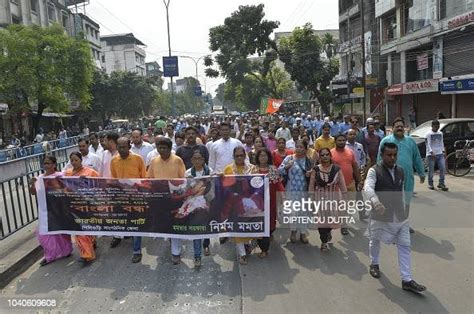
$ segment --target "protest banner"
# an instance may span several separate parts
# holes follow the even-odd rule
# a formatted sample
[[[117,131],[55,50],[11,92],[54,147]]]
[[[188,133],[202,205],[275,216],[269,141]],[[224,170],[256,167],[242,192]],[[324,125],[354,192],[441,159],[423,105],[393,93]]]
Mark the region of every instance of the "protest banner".
[[[249,176],[213,176],[194,178],[164,180],[160,179],[118,179],[79,177],[45,177],[39,181],[40,187],[38,195],[40,228],[40,234],[102,235],[109,236],[142,236],[190,239],[217,237],[258,237],[269,236],[269,197],[268,178],[262,175]]]

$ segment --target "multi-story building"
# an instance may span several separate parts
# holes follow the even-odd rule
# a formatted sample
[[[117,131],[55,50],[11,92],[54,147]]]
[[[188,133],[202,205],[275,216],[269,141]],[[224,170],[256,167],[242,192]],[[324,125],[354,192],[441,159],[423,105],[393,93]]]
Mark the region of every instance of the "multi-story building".
[[[142,76],[146,76],[146,70],[145,63],[146,53],[144,49],[145,44],[135,37],[132,32],[127,34],[120,34],[101,36],[101,40],[103,56],[101,61],[104,66],[107,73],[109,74],[115,71],[128,71],[137,73]]]
[[[366,115],[382,115],[384,110],[383,101],[383,88],[386,84],[385,74],[386,70],[386,62],[383,56],[379,56],[379,43],[377,39],[380,31],[374,13],[376,3],[372,0],[350,0],[339,0],[339,35],[340,43],[339,50],[340,62],[339,73],[333,81],[331,86],[336,104],[342,107],[342,112],[360,115]],[[363,56],[362,42],[365,46],[365,63]],[[365,65],[365,83],[363,79],[363,69]],[[363,104],[365,94],[365,106]],[[361,15],[364,10],[364,16]]]
[[[188,82],[186,79],[177,79],[173,85],[175,94],[176,93],[181,93],[185,91],[186,91]],[[168,83],[168,89],[170,92],[171,88],[171,85],[172,84]]]
[[[74,34],[72,15],[71,11],[66,7],[66,0],[0,0],[0,27],[4,27],[10,24],[19,24],[26,25],[37,24],[45,27],[57,23],[63,26],[66,32],[70,35]]]
[[[149,77],[162,77],[163,75],[163,73],[159,64],[155,61],[151,62],[148,62],[144,65],[146,65],[146,76]]]
[[[397,116],[408,117],[409,108],[414,108],[418,123],[435,118],[438,112],[442,112],[446,117],[474,117],[474,49],[474,0],[377,0],[375,4],[375,15],[380,32],[378,38],[380,42],[380,55],[387,59],[387,97],[386,101],[387,115],[390,120]]]
[[[100,25],[89,17],[81,13],[73,14],[74,22],[75,26],[76,24],[75,33],[82,33],[84,37],[89,43],[91,50],[92,57],[97,68],[101,69],[103,65],[102,64],[102,52],[100,32]]]

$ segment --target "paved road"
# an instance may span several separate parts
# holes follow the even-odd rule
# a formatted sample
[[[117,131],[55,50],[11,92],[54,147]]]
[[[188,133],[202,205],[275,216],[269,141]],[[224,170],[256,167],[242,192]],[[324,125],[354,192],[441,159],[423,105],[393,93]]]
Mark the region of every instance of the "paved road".
[[[311,232],[309,245],[297,244],[288,244],[288,231],[281,228],[276,234],[269,257],[263,261],[255,255],[250,257],[248,266],[240,266],[236,262],[233,244],[219,245],[216,240],[212,242],[211,257],[203,257],[202,269],[196,272],[192,267],[192,245],[187,243],[182,265],[171,265],[170,244],[162,239],[144,239],[144,257],[141,264],[131,264],[131,240],[125,240],[117,249],[109,249],[109,238],[100,238],[97,262],[84,269],[75,261],[77,253],[72,257],[44,267],[35,264],[3,290],[0,301],[0,311],[7,309],[7,298],[54,297],[58,302],[56,310],[76,313],[117,311],[142,313],[156,311],[172,313],[284,313],[383,312],[470,313],[474,311],[473,267],[474,263],[473,240],[473,225],[472,202],[465,194],[456,194],[455,190],[473,191],[474,176],[460,179],[449,178],[448,182],[453,192],[433,192],[431,199],[448,199],[454,195],[457,199],[451,199],[452,208],[469,206],[464,224],[457,227],[437,228],[422,225],[416,226],[417,231],[412,237],[412,261],[414,278],[429,288],[425,296],[417,296],[401,290],[395,246],[383,246],[381,254],[381,270],[383,274],[380,280],[373,279],[367,272],[367,241],[364,237],[365,223],[359,223],[351,228],[351,236],[343,237],[335,231],[332,249],[323,255],[319,250],[319,240],[315,231]],[[419,189],[418,199],[426,198],[426,186]]]

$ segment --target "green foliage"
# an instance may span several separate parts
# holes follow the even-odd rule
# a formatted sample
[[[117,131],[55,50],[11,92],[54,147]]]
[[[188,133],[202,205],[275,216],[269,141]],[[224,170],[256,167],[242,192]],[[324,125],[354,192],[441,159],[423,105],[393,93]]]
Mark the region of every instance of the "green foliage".
[[[0,100],[8,104],[10,110],[15,112],[31,110],[32,105],[37,104],[38,118],[34,120],[34,128],[36,132],[42,114],[45,109],[58,112],[68,112],[71,102],[77,102],[84,108],[88,107],[91,98],[90,89],[94,67],[89,45],[85,40],[67,36],[61,26],[57,25],[45,28],[35,25],[30,26],[12,25],[0,31],[0,74]]]
[[[338,44],[336,40],[330,33],[325,33],[322,39],[322,43],[324,52],[325,53],[327,58],[330,59],[337,54],[338,46]]]
[[[92,110],[101,115],[103,119],[108,118],[115,114],[121,117],[133,118],[137,118],[151,113],[153,109],[153,105],[156,100],[157,92],[147,78],[132,72],[122,71],[113,72],[110,76],[103,72],[97,71],[94,76],[94,83],[92,87],[92,91],[94,99],[92,103]]]
[[[234,84],[230,81],[226,82],[223,95],[224,99],[235,103],[235,110],[254,110],[258,109],[261,97],[266,96],[280,99],[285,97],[293,88],[293,84],[289,79],[287,74],[273,63],[271,63],[269,69],[265,75],[254,73],[247,74],[243,80],[236,84]],[[220,94],[218,97],[222,97]]]
[[[175,99],[176,111],[178,114],[191,113],[202,113],[205,108],[205,104],[201,97],[195,96],[195,87],[199,85],[199,82],[193,77],[185,77],[184,79],[186,82],[186,88],[183,92],[175,94]]]
[[[309,91],[313,97],[317,97],[322,105],[325,112],[328,112],[328,105],[332,101],[327,89],[331,81],[338,72],[338,61],[333,58],[327,60],[321,58],[321,53],[326,52],[327,57],[331,55],[330,46],[326,45],[329,50],[325,51],[322,42],[318,36],[313,32],[311,23],[306,23],[302,28],[298,27],[293,31],[291,36],[282,39],[279,48],[279,55],[280,59],[285,65],[285,69],[290,75],[292,80],[296,81],[296,85],[299,91]],[[329,40],[329,36],[325,36],[325,44]]]
[[[216,77],[221,75],[234,84],[237,84],[244,80],[247,74],[256,72],[258,68],[255,63],[247,58],[256,54],[260,56],[264,55],[266,51],[277,48],[274,42],[269,37],[278,26],[280,22],[264,20],[264,4],[257,5],[239,6],[239,9],[226,18],[223,25],[216,26],[210,29],[209,39],[211,51],[216,53],[214,60],[207,58],[204,64],[209,67],[206,69],[206,75],[210,77]],[[220,70],[209,68],[216,63]]]

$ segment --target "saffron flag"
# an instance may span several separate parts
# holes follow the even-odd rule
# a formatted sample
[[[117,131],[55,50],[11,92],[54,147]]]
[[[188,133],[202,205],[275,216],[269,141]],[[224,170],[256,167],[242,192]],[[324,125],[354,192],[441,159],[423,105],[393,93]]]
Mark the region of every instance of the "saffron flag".
[[[262,98],[260,104],[260,114],[271,114],[276,112],[279,111],[280,106],[283,104],[284,100],[280,99],[264,98]]]
[[[283,104],[284,100],[280,99],[268,99],[268,103],[266,112],[271,114],[276,112],[279,111],[281,105]]]

